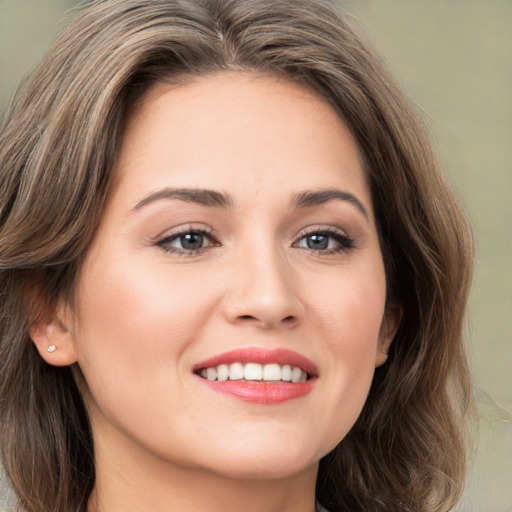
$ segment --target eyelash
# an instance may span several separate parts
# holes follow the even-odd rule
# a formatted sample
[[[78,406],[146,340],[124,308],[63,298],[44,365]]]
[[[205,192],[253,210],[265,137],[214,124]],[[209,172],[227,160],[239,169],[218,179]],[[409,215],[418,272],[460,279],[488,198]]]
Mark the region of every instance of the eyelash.
[[[160,247],[167,253],[175,254],[179,256],[194,256],[199,255],[209,248],[214,247],[218,247],[222,245],[215,237],[213,231],[205,229],[200,229],[189,227],[184,227],[167,236],[156,242],[156,245]],[[301,233],[299,237],[293,242],[292,247],[300,248],[322,255],[338,254],[348,252],[356,247],[355,240],[342,232],[334,228],[322,228]],[[198,235],[209,241],[207,245],[194,249],[176,248],[169,244],[188,235]],[[318,250],[313,249],[310,247],[300,247],[298,243],[312,236],[323,237],[334,240],[338,245],[337,247]]]
[[[194,256],[200,254],[210,247],[217,247],[221,245],[215,238],[213,232],[211,230],[187,227],[179,229],[170,235],[166,236],[157,242],[156,245],[162,248],[166,253],[170,253],[182,256]],[[170,245],[170,244],[175,241],[187,235],[198,235],[211,241],[207,245],[196,249],[177,248]]]
[[[297,244],[309,237],[316,236],[326,237],[335,240],[338,245],[337,247],[320,250],[316,250],[305,247],[303,248],[321,255],[329,255],[349,252],[352,249],[356,248],[356,244],[354,239],[338,229],[332,228],[324,228],[309,230],[306,232],[301,233],[296,242],[294,242],[293,246],[299,246]]]

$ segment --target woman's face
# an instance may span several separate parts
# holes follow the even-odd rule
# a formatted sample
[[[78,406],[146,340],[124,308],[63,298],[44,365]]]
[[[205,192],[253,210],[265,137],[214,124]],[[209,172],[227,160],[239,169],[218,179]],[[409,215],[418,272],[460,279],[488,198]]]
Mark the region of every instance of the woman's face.
[[[77,284],[78,306],[71,316],[62,308],[59,314],[69,332],[74,356],[86,380],[85,398],[91,417],[96,446],[113,451],[138,453],[138,461],[157,459],[176,467],[199,469],[223,475],[281,477],[312,467],[344,437],[355,422],[367,397],[375,366],[383,363],[397,321],[385,312],[385,277],[371,200],[353,137],[327,103],[297,84],[273,78],[235,73],[198,78],[184,86],[155,86],[135,108],[127,123],[116,170],[117,174],[98,229],[87,254]]]

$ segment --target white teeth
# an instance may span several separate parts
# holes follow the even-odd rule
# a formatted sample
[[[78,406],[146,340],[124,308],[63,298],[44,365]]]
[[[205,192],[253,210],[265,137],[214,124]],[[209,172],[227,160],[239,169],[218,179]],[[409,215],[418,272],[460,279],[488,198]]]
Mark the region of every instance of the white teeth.
[[[291,375],[291,382],[293,383],[297,383],[301,381],[301,374],[302,372],[300,368],[296,367],[295,366],[292,370]]]
[[[298,367],[292,367],[290,364],[280,365],[276,363],[271,363],[263,365],[256,363],[246,363],[236,362],[229,365],[221,364],[215,367],[209,367],[200,371],[200,376],[208,380],[215,381],[240,380],[244,379],[247,381],[268,381],[272,382],[281,381],[299,383],[307,381],[308,377],[307,373]]]
[[[282,376],[282,374],[281,367],[277,364],[266,364],[263,368],[263,380],[270,381],[277,381],[281,380]]]
[[[290,382],[291,380],[291,376],[292,372],[291,367],[290,365],[284,365],[281,369],[281,377],[283,381],[287,381]]]
[[[228,380],[229,374],[229,369],[227,365],[223,364],[217,366],[217,380],[220,381],[224,381]]]
[[[232,363],[229,368],[229,379],[232,380],[240,380],[244,378],[244,367],[242,363]]]
[[[262,380],[263,372],[262,366],[261,364],[253,363],[248,363],[245,365],[244,372],[244,376],[245,380]]]

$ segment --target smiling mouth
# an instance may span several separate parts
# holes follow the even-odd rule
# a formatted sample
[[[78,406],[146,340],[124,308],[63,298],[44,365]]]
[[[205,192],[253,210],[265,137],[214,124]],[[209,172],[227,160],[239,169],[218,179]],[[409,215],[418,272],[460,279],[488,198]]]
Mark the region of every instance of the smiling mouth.
[[[294,351],[282,348],[266,349],[259,347],[245,347],[226,352],[215,356],[196,364],[193,369],[194,374],[210,389],[215,392],[258,405],[275,405],[304,397],[312,392],[318,380],[318,368],[312,361]]]
[[[211,381],[223,382],[228,381],[265,382],[272,382],[303,383],[312,378],[306,371],[299,367],[288,364],[282,364],[275,363],[261,364],[253,362],[235,362],[230,364],[222,364],[205,368],[198,369],[195,373],[204,379]]]

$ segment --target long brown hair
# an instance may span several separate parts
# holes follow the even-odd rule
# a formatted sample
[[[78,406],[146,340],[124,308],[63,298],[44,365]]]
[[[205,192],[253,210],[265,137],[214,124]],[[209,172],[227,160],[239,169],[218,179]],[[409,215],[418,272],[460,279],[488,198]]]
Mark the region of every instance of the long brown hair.
[[[70,368],[51,367],[42,361],[28,335],[29,326],[61,297],[71,300],[76,273],[99,219],[111,179],[127,111],[153,83],[179,80],[185,76],[240,69],[288,77],[314,90],[328,100],[356,138],[372,195],[387,276],[389,302],[403,306],[403,319],[385,365],[377,369],[369,397],[355,426],[336,448],[321,461],[317,485],[317,499],[332,512],[344,510],[438,512],[450,510],[460,495],[464,472],[463,415],[469,399],[469,380],[461,333],[472,268],[472,245],[468,224],[441,171],[422,122],[373,49],[327,0],[102,0],[85,9],[59,39],[12,102],[0,132],[0,444],[4,467],[19,498],[20,511],[84,512],[94,483],[93,441],[87,415]]]

